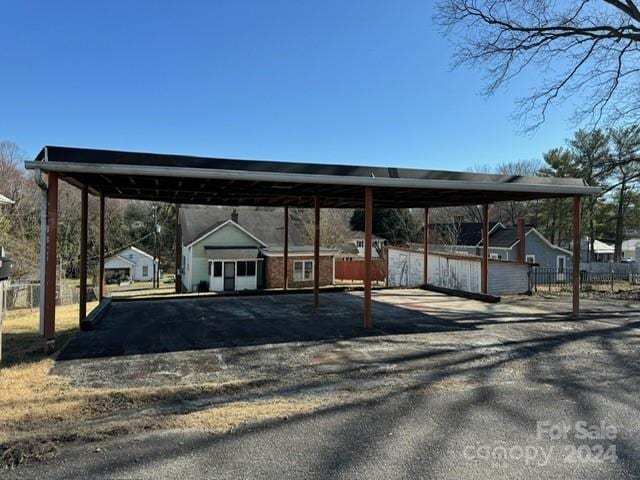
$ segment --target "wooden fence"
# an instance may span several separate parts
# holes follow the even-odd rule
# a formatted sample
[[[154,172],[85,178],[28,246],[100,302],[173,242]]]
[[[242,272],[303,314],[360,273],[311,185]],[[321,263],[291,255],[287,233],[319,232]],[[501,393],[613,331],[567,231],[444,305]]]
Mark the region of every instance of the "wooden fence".
[[[40,296],[40,285],[36,283],[24,284],[9,284],[8,281],[4,291],[5,299],[5,306],[9,310],[24,308],[38,308]],[[79,303],[79,288],[76,286],[64,285],[56,285],[56,305],[65,305]],[[89,302],[97,299],[97,288],[87,287],[87,298]]]
[[[364,281],[364,261],[350,261],[336,260],[335,265],[335,276],[336,280],[359,281]],[[372,272],[372,281],[385,281],[386,275],[386,264],[382,259],[371,260]]]

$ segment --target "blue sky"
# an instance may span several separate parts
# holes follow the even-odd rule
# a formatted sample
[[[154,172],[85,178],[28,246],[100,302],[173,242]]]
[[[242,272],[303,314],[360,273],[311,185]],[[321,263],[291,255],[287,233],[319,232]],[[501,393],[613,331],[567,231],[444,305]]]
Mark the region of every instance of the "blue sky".
[[[6,0],[0,6],[0,139],[15,141],[31,156],[46,144],[233,157],[463,170],[478,165],[495,165],[506,161],[540,158],[543,151],[562,144],[574,131],[564,111],[556,112],[534,136],[521,136],[511,118],[514,98],[526,92],[536,80],[531,75],[489,99],[480,96],[482,80],[481,72],[450,69],[452,49],[432,24],[432,1],[343,0],[301,1],[129,1],[85,2]]]

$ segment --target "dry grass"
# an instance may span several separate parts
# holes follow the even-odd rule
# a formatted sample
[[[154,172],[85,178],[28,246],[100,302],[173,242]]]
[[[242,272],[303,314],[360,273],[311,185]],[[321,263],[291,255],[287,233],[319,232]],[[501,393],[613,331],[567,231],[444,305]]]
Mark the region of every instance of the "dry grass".
[[[327,405],[326,400],[276,397],[267,399],[257,396],[255,401],[231,401],[215,404],[208,400],[222,396],[232,398],[234,393],[246,393],[253,388],[261,387],[255,381],[250,385],[242,381],[219,384],[209,383],[190,386],[107,389],[97,388],[74,388],[63,378],[49,374],[55,358],[43,355],[43,342],[38,333],[38,312],[34,310],[11,311],[4,323],[4,357],[0,375],[0,466],[14,466],[25,461],[50,458],[55,455],[60,444],[69,441],[96,441],[107,437],[153,429],[174,428],[200,429],[216,433],[229,431],[244,425],[284,418],[294,415],[309,413]],[[58,338],[57,345],[61,346],[76,332],[78,323],[78,306],[58,307],[56,319]]]

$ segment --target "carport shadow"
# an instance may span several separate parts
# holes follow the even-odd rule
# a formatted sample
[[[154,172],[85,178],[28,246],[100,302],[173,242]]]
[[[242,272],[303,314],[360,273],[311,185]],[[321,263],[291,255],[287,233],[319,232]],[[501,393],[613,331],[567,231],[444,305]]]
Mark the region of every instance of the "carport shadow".
[[[425,478],[433,477],[438,471],[439,458],[434,453],[446,451],[458,438],[466,436],[478,411],[491,414],[533,436],[537,420],[548,420],[552,415],[531,408],[531,402],[510,402],[509,397],[491,384],[491,377],[496,371],[513,362],[538,358],[557,353],[563,348],[581,342],[594,342],[602,346],[610,361],[609,366],[624,375],[630,391],[628,396],[610,385],[588,381],[580,366],[573,365],[574,358],[561,356],[552,356],[553,369],[549,364],[543,369],[540,361],[527,361],[526,379],[530,386],[540,388],[536,399],[551,395],[543,386],[554,385],[554,402],[565,402],[573,406],[572,417],[595,424],[601,419],[599,407],[594,401],[598,395],[626,403],[638,387],[638,366],[636,350],[630,351],[631,358],[625,358],[614,347],[616,341],[624,341],[640,327],[640,322],[636,321],[623,325],[526,339],[495,344],[511,348],[511,355],[494,357],[484,364],[476,361],[485,355],[472,346],[466,348],[469,355],[463,358],[446,358],[439,366],[439,380],[466,374],[477,379],[478,388],[450,398],[448,402],[437,402],[437,396],[425,394],[422,385],[400,387],[369,400],[354,399],[346,404],[332,405],[315,412],[266,422],[225,435],[201,436],[181,443],[159,442],[155,448],[134,459],[115,454],[93,469],[82,470],[82,476],[68,476],[75,479],[105,472],[122,475],[161,460],[192,456],[197,452],[210,451],[232,441],[237,447],[245,438],[281,428],[283,432],[313,416],[313,424],[307,428],[320,429],[314,433],[329,439],[320,445],[310,442],[314,449],[306,466],[312,474],[309,478],[323,478],[337,476],[353,467],[371,451],[386,447],[394,431],[419,417],[425,424],[435,425],[434,432],[428,429],[410,445],[403,446],[406,450],[405,477],[416,476],[416,470]],[[619,456],[632,473],[639,470],[637,446],[631,439],[618,438]],[[215,465],[219,472],[224,472],[233,467],[233,456],[222,456]],[[437,420],[420,416],[437,406]],[[335,415],[342,415],[337,423],[328,421]],[[300,389],[312,386],[302,381]],[[504,439],[517,442],[519,437]],[[363,433],[367,433],[366,441],[362,441]],[[429,461],[421,461],[427,454]],[[492,438],[487,433],[487,443]],[[275,394],[272,390],[264,395]]]
[[[93,331],[78,333],[59,354],[58,361],[88,358],[110,357],[271,344],[290,342],[333,341],[360,337],[452,331],[477,328],[472,325],[383,302],[373,301],[374,328],[368,331],[363,328],[362,298],[344,293],[326,293],[321,296],[320,307],[314,308],[312,295],[268,295],[252,297],[222,297],[114,302],[106,316]]]

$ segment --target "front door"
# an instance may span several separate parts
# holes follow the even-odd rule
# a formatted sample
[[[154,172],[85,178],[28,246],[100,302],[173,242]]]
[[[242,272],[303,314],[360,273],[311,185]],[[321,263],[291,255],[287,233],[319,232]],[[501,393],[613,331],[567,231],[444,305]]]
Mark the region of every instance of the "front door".
[[[224,262],[224,291],[235,291],[235,262]]]

